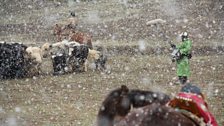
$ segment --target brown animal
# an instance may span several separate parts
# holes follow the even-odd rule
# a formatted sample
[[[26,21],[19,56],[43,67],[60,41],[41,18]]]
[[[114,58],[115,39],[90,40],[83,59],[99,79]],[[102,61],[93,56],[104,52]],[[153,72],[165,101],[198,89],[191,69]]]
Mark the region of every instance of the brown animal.
[[[92,36],[86,33],[81,32],[77,31],[75,31],[75,32],[70,34],[69,37],[69,41],[75,41],[81,44],[85,44],[86,45],[91,49],[93,48],[92,43]]]
[[[53,28],[53,35],[57,37],[56,38],[57,42],[60,42],[64,39],[68,39],[69,36],[72,32],[69,26],[67,25],[59,24],[55,24]]]
[[[62,40],[61,33],[62,35],[62,26],[58,24],[54,24],[56,25],[53,27],[53,35],[57,37],[56,38],[58,42]]]
[[[174,109],[170,107],[164,105],[153,103],[153,104],[145,106],[146,107],[139,108],[132,111],[123,119],[113,126],[201,126],[200,124],[192,119],[186,115],[185,115],[179,111],[177,111]]]
[[[126,86],[122,85],[121,88],[116,89],[110,92],[108,96],[105,99],[102,104],[98,113],[97,120],[97,126],[114,126],[114,121],[117,115],[118,116],[122,116],[124,117],[130,111],[131,107],[130,101],[128,97],[128,94],[129,90]]]
[[[55,24],[54,28],[53,29],[53,35],[56,36],[57,42],[61,42],[64,39],[66,39],[70,41],[75,41],[81,44],[85,44],[86,45],[91,49],[93,48],[92,43],[92,36],[86,33],[85,33],[78,31],[74,31],[74,29],[70,28],[70,25],[66,25],[64,26],[61,24]]]

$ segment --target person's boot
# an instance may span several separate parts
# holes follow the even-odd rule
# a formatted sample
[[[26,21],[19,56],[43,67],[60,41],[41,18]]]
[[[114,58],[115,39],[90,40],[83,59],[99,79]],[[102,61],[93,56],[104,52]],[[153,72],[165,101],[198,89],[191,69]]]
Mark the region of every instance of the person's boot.
[[[181,84],[183,85],[186,84],[187,80],[187,77],[185,76],[179,76],[180,85]]]
[[[186,84],[188,79],[187,80],[187,76],[183,76],[183,85]]]

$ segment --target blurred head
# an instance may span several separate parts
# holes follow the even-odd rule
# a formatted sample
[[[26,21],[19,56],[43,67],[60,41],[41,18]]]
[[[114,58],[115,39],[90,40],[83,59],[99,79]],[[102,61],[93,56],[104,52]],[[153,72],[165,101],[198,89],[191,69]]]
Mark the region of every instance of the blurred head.
[[[88,53],[89,57],[90,57],[96,60],[100,58],[100,52],[96,50],[90,49],[89,50],[89,55]]]
[[[71,14],[70,15],[73,17],[75,17],[76,16],[74,11],[69,13]]]
[[[49,56],[49,52],[52,47],[53,46],[49,43],[46,43],[42,45],[41,48],[42,54],[44,58],[48,57]]]
[[[204,97],[204,95],[202,93],[200,88],[196,86],[189,83],[186,84],[181,88],[181,92],[191,93],[196,94],[202,97],[203,99]]]
[[[104,114],[106,113],[110,115],[117,116],[125,116],[130,110],[131,105],[128,96],[129,88],[128,90],[127,86],[123,85],[121,87],[110,92],[108,96],[105,99],[102,104],[102,106],[99,112],[99,114]]]
[[[187,32],[183,32],[182,34],[181,32],[181,37],[182,41],[184,41],[188,39],[188,33]]]

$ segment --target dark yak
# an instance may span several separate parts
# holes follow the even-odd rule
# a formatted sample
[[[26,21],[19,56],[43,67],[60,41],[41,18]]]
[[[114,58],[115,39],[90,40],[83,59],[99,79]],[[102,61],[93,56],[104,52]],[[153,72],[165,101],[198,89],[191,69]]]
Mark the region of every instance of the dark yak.
[[[66,60],[67,62],[67,57],[65,53],[59,53],[61,54],[56,54],[52,56],[53,70],[54,71],[53,74],[54,75],[64,74],[66,71],[67,64]]]
[[[71,70],[70,72],[78,72],[83,71],[79,69],[82,67],[84,67],[85,70],[86,68],[86,61],[89,53],[89,49],[88,46],[84,45],[80,45],[78,46],[74,46],[71,48],[72,50],[70,55],[69,55],[66,53],[61,53],[53,55],[52,58],[54,73],[53,73],[54,75],[63,74],[67,72],[68,72],[70,71],[65,69],[67,68],[68,70],[71,66]]]
[[[11,43],[1,42],[0,45],[0,78],[2,79],[6,79],[21,78],[26,76],[27,74],[27,64],[29,63],[27,57],[26,59],[26,54],[25,49],[26,51],[27,46],[24,45],[19,43]]]
[[[82,71],[87,71],[87,58],[89,53],[89,49],[87,45],[82,45],[78,46],[75,46],[74,45],[73,50],[70,57],[69,58],[69,62],[71,63],[72,67],[72,71],[79,71],[77,72]],[[83,67],[83,70],[80,70],[80,67]]]

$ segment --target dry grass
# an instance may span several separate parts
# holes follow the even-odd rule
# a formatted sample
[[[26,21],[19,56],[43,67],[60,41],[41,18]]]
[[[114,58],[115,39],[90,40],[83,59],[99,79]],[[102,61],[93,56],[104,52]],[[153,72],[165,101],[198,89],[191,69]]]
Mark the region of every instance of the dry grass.
[[[118,56],[112,56],[108,64],[111,74],[106,74],[95,71],[89,71],[85,73],[64,75],[60,76],[53,76],[49,75],[15,80],[0,80],[0,125],[7,124],[7,120],[12,120],[16,118],[18,126],[60,126],[64,125],[83,126],[90,126],[94,125],[96,116],[99,106],[106,94],[113,89],[118,87],[123,84],[127,85],[131,88],[135,88],[147,90],[162,91],[172,96],[176,94],[181,86],[172,84],[175,82],[175,64],[172,64],[168,56],[162,55],[153,56],[145,55],[120,55]],[[51,38],[49,29],[54,22],[61,21],[67,18],[69,9],[76,11],[81,23],[84,23],[84,26],[89,27],[88,23],[103,23],[111,21],[117,21],[121,19],[127,19],[133,16],[139,16],[141,12],[141,8],[125,8],[123,4],[117,2],[117,0],[106,0],[96,4],[92,3],[78,3],[73,6],[49,7],[39,10],[31,10],[21,14],[17,14],[12,17],[4,14],[0,21],[0,25],[28,23],[34,23],[39,26],[40,21],[45,24],[50,25],[38,33],[30,34],[20,34],[13,32],[9,33],[1,32],[5,34],[0,36],[1,40],[21,42],[28,45],[35,44],[39,45],[43,43],[44,38],[39,40],[34,40],[35,37],[40,38],[44,36]],[[207,96],[207,99],[212,111],[217,119],[220,125],[224,125],[224,92],[223,88],[224,78],[224,55],[205,56],[195,57],[191,60],[192,75],[190,79],[192,82],[199,85]],[[139,46],[139,41],[132,41],[94,40],[93,45],[110,47],[129,46]],[[156,40],[149,36],[144,38],[145,46],[154,47],[170,47],[166,42]],[[215,47],[219,45],[223,45],[223,41],[212,40],[200,41],[193,41],[193,46],[197,47],[206,46]],[[88,17],[92,12],[97,13],[100,18],[97,22],[88,22]],[[44,63],[43,72],[51,72],[51,65],[48,62]],[[146,3],[151,2],[143,0]]]
[[[138,55],[131,57],[122,56],[110,57],[109,65],[111,72],[110,74],[106,74],[98,72],[89,71],[85,73],[64,75],[60,76],[51,76],[49,75],[26,79],[12,80],[7,80],[1,81],[0,90],[1,88],[0,97],[0,124],[11,117],[15,117],[19,126],[20,125],[57,126],[61,125],[90,126],[95,124],[95,120],[98,109],[104,97],[111,90],[118,87],[123,84],[127,85],[131,88],[135,88],[147,90],[161,91],[171,95],[172,96],[179,91],[180,86],[176,85],[173,85],[175,74],[175,70],[171,69],[176,66],[171,63],[167,56],[156,56]],[[222,119],[224,111],[223,106],[223,79],[224,71],[223,56],[205,56],[201,57],[194,57],[191,62],[192,66],[192,74],[191,81],[199,85],[207,96],[208,102],[212,111],[221,125],[224,120]],[[199,63],[201,67],[198,67]]]

